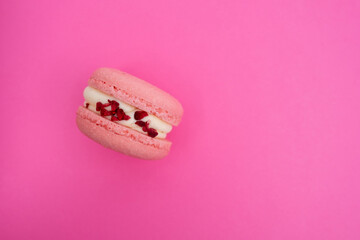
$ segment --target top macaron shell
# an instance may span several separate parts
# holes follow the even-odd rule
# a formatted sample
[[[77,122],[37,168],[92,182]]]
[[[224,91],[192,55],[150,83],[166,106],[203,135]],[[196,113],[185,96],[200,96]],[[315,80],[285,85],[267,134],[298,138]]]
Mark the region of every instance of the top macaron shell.
[[[137,108],[145,111],[156,116],[162,120],[176,126],[180,123],[183,113],[182,105],[173,97],[169,94],[158,88],[136,77],[124,72],[115,69],[107,68],[100,68],[93,73],[89,80],[88,85],[129,104]]]

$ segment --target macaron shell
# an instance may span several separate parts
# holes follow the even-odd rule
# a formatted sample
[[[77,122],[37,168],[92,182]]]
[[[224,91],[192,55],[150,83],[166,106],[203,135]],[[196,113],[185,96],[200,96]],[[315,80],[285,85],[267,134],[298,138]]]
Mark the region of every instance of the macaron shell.
[[[102,145],[113,150],[120,152],[127,155],[139,158],[152,160],[156,159],[160,159],[166,156],[170,150],[171,142],[167,140],[151,138],[151,137],[110,121],[100,116],[81,106],[78,108],[76,121],[79,129],[87,136]]]
[[[133,76],[129,74],[115,69],[107,68],[100,68],[93,73],[89,80],[88,85],[110,95],[135,107],[136,107],[156,116],[162,120],[176,126],[180,123],[183,113],[182,105],[173,97],[171,95],[147,82]]]

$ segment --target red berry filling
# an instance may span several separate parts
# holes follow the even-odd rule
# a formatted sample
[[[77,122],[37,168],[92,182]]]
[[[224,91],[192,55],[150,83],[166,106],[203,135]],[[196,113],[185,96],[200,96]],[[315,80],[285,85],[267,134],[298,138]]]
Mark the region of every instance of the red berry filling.
[[[137,121],[134,123],[140,127],[142,127],[142,129],[145,133],[146,131],[148,135],[149,136],[153,138],[157,136],[158,134],[158,132],[153,128],[149,128],[149,123],[147,122],[141,121]]]
[[[102,104],[104,103],[98,102],[96,104],[96,111],[100,111],[100,115],[105,117],[106,116],[111,116],[111,121],[129,120],[130,118],[130,116],[126,115],[123,109],[119,108],[119,104],[120,105],[117,101],[113,100],[108,100],[108,103]],[[111,110],[104,109],[109,106],[111,106]]]
[[[86,108],[90,107],[89,106],[89,103],[86,103]]]
[[[136,111],[134,115],[135,120],[140,120],[149,115],[148,114],[148,113],[144,111]]]
[[[130,119],[130,116],[126,115],[124,111],[124,110],[119,107],[121,105],[116,101],[112,100],[108,100],[108,103],[102,104],[104,103],[98,102],[96,104],[96,111],[100,111],[100,115],[105,117],[106,116],[111,116],[111,121],[115,121],[128,120]],[[157,136],[158,134],[157,130],[153,128],[149,128],[149,122],[140,121],[138,121],[149,115],[146,111],[137,111],[134,113],[134,117],[136,121],[135,124],[142,128],[142,130],[148,134],[148,136],[152,137],[153,138]],[[104,109],[109,106],[111,106],[111,110]],[[88,102],[87,104],[86,102],[86,109],[89,105]]]

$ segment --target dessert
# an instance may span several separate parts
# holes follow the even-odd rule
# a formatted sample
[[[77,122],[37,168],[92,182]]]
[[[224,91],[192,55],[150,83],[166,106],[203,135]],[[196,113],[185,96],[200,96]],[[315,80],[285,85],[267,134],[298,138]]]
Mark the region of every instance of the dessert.
[[[134,157],[146,159],[160,159],[167,155],[170,150],[171,142],[166,139],[167,134],[172,130],[172,126],[176,126],[180,123],[183,113],[183,109],[180,103],[172,96],[147,82],[119,70],[107,68],[100,68],[93,73],[88,82],[88,86],[84,89],[84,105],[78,108],[76,121],[80,131],[92,139],[106,147],[114,150]]]

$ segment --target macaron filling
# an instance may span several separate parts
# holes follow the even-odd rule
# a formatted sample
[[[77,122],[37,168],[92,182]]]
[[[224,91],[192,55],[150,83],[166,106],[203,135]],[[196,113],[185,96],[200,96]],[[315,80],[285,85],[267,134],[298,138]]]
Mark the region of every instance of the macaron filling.
[[[172,129],[171,124],[167,123],[153,115],[148,113],[133,106],[123,102],[94,88],[87,86],[84,91],[84,99],[85,97],[84,107],[109,120],[119,124],[123,125],[141,133],[146,134],[150,137],[155,138],[166,138],[167,133],[169,133]]]

